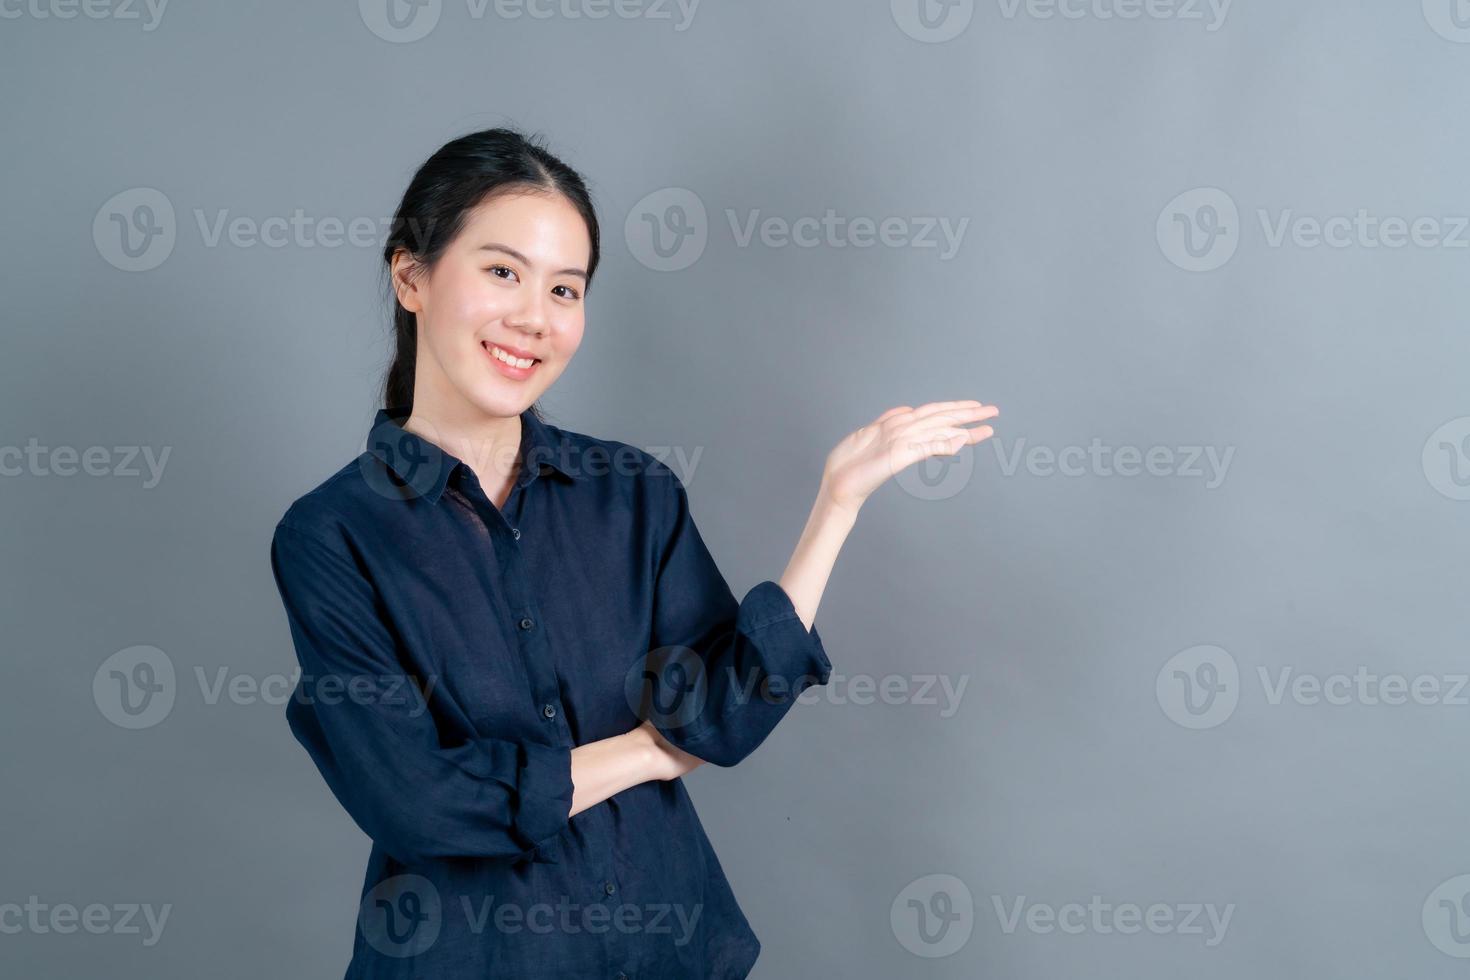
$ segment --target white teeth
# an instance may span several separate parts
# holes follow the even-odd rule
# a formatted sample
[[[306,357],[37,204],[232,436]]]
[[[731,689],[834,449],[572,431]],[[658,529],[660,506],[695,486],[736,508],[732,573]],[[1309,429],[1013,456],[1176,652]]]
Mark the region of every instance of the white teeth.
[[[495,358],[513,366],[522,369],[529,368],[536,361],[533,359],[526,359],[516,358],[510,355],[498,347],[492,344],[490,347],[490,351]]]

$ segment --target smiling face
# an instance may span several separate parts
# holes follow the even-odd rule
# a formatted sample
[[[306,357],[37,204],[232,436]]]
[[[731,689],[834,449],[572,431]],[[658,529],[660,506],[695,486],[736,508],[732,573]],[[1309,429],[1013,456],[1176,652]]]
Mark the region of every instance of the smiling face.
[[[584,326],[584,298],[591,242],[586,224],[577,209],[561,194],[521,191],[487,200],[469,213],[463,228],[430,270],[418,266],[403,252],[393,259],[392,279],[399,302],[416,315],[418,338],[415,370],[414,413],[447,420],[518,416],[537,400],[562,373],[581,342]]]

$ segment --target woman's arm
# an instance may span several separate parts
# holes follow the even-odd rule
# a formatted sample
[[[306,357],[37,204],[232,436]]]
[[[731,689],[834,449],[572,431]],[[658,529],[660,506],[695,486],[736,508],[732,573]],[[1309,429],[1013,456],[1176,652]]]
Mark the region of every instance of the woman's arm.
[[[811,630],[817,609],[837,556],[856,520],[857,510],[835,503],[823,487],[815,503],[791,558],[779,581],[805,627]]]
[[[994,434],[991,425],[968,428],[964,425],[997,416],[999,409],[973,400],[928,403],[916,409],[904,405],[887,410],[870,424],[847,436],[828,456],[817,499],[794,552],[779,582],[807,629],[811,629],[820,600],[838,554],[854,524],[862,503],[877,487],[904,468],[932,455],[954,455],[964,444],[975,444]]]
[[[644,721],[640,726],[626,733],[575,747],[571,752],[572,804],[569,817],[599,803],[624,790],[649,780],[668,780],[684,775],[704,761],[670,745],[650,722]]]

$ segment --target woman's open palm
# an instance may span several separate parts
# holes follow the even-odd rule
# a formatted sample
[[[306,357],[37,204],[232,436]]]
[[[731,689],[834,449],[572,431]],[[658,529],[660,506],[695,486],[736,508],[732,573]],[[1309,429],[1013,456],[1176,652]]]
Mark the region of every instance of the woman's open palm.
[[[930,402],[919,407],[899,406],[888,409],[872,422],[847,436],[829,453],[823,473],[823,483],[831,500],[838,505],[856,510],[877,487],[910,465],[935,455],[954,455],[964,446],[977,444],[992,435],[994,430],[989,424],[970,428],[966,425],[995,417],[999,412],[998,407],[973,400]]]

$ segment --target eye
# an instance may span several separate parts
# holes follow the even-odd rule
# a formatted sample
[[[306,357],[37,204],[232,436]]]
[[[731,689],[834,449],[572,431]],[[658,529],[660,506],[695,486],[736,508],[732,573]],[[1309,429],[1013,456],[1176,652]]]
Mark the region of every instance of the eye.
[[[574,300],[580,298],[580,293],[572,287],[564,285],[560,285],[554,288],[559,289],[566,290],[567,297]]]
[[[506,278],[498,273],[502,271],[510,274],[511,277],[516,276],[513,270],[506,266],[497,264],[485,270],[500,278]]]

